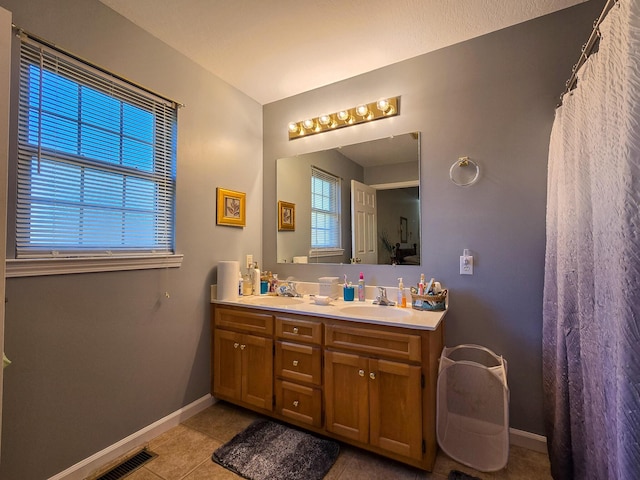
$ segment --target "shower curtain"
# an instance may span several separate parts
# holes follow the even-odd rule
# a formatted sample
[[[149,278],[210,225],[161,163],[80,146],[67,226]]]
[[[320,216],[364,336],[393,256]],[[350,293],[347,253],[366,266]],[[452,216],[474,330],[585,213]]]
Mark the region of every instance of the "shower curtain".
[[[618,0],[600,26],[601,37],[598,49],[579,70],[577,87],[563,98],[563,105],[557,109],[549,149],[547,216],[547,237],[543,315],[543,378],[545,418],[552,473],[555,480],[574,479],[640,479],[640,93],[640,0]]]

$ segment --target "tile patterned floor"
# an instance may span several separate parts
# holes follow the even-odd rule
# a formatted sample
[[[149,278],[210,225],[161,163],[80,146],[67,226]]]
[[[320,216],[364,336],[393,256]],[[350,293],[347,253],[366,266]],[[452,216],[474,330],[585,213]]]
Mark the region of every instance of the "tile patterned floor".
[[[254,413],[224,402],[219,402],[149,442],[148,448],[159,455],[127,477],[126,480],[237,480],[241,478],[211,461],[212,452],[245,428],[259,416]],[[449,471],[455,469],[486,480],[551,480],[548,457],[544,454],[514,446],[510,447],[510,455],[507,467],[501,471],[490,473],[479,472],[455,462],[442,453],[438,453],[433,473],[428,473],[341,443],[340,456],[324,479],[332,480],[446,480]]]

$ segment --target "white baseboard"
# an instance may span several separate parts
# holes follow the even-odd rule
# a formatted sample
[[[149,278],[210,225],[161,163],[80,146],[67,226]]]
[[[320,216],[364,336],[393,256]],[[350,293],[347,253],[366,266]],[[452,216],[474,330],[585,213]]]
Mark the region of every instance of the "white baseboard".
[[[547,440],[545,436],[540,435],[521,430],[511,428],[509,429],[510,437],[510,444],[518,446],[542,453],[547,453]]]
[[[49,480],[82,480],[101,467],[133,450],[142,446],[149,441],[181,423],[192,416],[204,410],[214,403],[213,397],[208,394],[174,412],[102,450],[48,479]]]

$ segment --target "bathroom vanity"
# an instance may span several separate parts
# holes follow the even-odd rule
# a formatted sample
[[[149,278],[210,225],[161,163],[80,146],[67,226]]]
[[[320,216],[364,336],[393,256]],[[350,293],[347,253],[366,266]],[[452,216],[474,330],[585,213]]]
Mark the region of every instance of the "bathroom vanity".
[[[228,401],[285,422],[377,453],[425,470],[432,470],[437,450],[435,428],[437,364],[443,345],[443,318],[446,312],[428,312],[374,305],[370,302],[353,302],[333,301],[331,305],[316,305],[309,298],[263,297],[244,297],[234,302],[212,300],[211,313],[212,348],[212,393],[216,398]]]

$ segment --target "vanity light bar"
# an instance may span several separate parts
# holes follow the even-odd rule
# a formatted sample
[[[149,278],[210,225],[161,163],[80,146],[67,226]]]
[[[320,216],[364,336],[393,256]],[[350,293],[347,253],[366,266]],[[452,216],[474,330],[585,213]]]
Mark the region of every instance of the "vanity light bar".
[[[344,127],[358,124],[389,117],[395,116],[399,114],[399,104],[400,96],[382,99],[368,104],[362,104],[352,108],[329,114],[324,114],[317,117],[301,121],[288,123],[289,140],[320,133]]]

